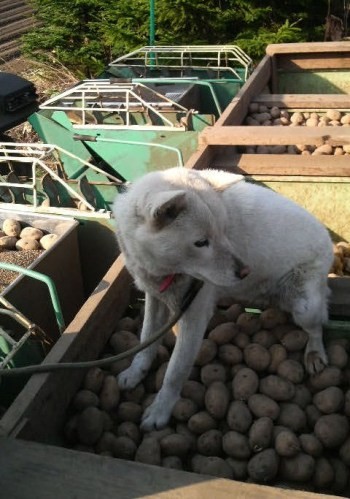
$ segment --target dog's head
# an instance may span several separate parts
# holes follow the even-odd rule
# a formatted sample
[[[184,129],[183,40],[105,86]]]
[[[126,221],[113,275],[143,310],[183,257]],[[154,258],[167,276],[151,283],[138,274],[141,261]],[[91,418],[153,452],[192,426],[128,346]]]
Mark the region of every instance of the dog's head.
[[[247,274],[247,269],[228,237],[227,223],[229,219],[229,215],[221,198],[223,190],[213,187],[204,175],[183,169],[178,176],[178,168],[167,171],[149,174],[132,186],[127,194],[120,196],[115,205],[115,213],[118,230],[118,239],[126,258],[126,263],[132,272],[141,267],[151,275],[162,277],[169,274],[186,274],[219,286],[229,286]],[[176,174],[172,177],[169,172]]]

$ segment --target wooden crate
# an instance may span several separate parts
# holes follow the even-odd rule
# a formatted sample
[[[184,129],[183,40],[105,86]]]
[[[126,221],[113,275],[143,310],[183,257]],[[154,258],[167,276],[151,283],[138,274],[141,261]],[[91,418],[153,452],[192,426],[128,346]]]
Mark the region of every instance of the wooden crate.
[[[187,472],[168,469],[62,448],[62,434],[66,411],[84,376],[84,370],[70,370],[33,376],[0,421],[0,483],[2,496],[17,499],[28,497],[43,499],[50,497],[60,498],[93,499],[102,494],[106,499],[144,497],[171,498],[200,497],[204,499],[233,497],[271,499],[281,497],[295,499],[328,499],[334,496],[240,482]],[[43,363],[53,363],[96,359],[102,351],[117,322],[125,312],[133,292],[131,279],[123,264],[123,259],[119,257],[53,348]]]
[[[267,47],[266,55],[215,125],[202,132],[199,139],[200,147],[185,166],[197,169],[212,168],[223,169],[245,175],[250,179],[264,184],[299,203],[323,222],[329,230],[334,241],[345,240],[350,242],[350,156],[311,156],[280,154],[248,154],[239,152],[241,146],[262,145],[319,145],[328,144],[333,146],[350,144],[350,127],[291,127],[247,126],[243,124],[248,113],[249,105],[254,102],[271,107],[276,105],[289,110],[317,110],[334,109],[350,111],[350,44],[345,42],[315,43],[271,45]],[[330,278],[332,311],[335,315],[350,316],[350,278]],[[294,81],[298,81],[298,93],[290,93],[287,89],[288,81],[294,90]],[[329,83],[322,86],[323,94],[318,93],[320,79]],[[282,87],[287,93],[278,93]],[[314,92],[301,93],[305,90]]]

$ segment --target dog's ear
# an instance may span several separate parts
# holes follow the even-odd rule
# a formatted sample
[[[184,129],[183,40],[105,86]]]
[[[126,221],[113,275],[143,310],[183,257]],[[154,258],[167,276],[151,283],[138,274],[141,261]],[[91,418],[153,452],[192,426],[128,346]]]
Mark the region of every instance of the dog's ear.
[[[245,178],[239,174],[233,174],[228,172],[216,170],[212,170],[208,169],[209,170],[201,170],[198,172],[202,178],[204,178],[211,186],[214,190],[219,191],[223,191],[232,185],[239,182]]]
[[[182,190],[178,190],[174,191],[170,191],[160,192],[155,195],[152,200],[150,209],[151,221],[154,226],[159,229],[167,225],[177,218],[180,212],[183,211],[186,205],[186,192]]]

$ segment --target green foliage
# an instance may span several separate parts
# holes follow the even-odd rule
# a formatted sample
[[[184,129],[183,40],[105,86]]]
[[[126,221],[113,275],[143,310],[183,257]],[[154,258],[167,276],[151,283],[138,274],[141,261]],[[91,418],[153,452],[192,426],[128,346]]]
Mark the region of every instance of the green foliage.
[[[264,27],[258,29],[257,33],[250,30],[242,32],[236,39],[237,44],[254,59],[260,58],[264,52],[266,47],[268,44],[283,43],[293,43],[305,41],[305,36],[300,28],[296,26],[297,23],[290,24],[287,19],[284,24],[280,26],[276,26],[275,30],[268,29]]]
[[[324,35],[324,20],[328,10],[328,0],[313,2],[306,0],[211,0],[204,1],[189,0],[155,0],[156,28],[156,44],[160,45],[237,43],[255,60],[261,59],[265,52],[266,45],[270,43],[278,43],[322,40]],[[24,37],[26,54],[45,60],[53,57],[80,76],[93,76],[99,73],[110,60],[149,43],[149,32],[150,0],[118,0],[111,2],[107,0],[31,0],[42,24]]]

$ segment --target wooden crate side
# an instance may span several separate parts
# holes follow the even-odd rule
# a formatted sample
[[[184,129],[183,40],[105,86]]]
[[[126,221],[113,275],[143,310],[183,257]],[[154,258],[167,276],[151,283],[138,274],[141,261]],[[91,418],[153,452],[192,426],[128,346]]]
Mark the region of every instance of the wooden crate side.
[[[329,109],[348,110],[350,109],[350,95],[346,94],[294,94],[289,93],[285,94],[261,94],[255,97],[252,101],[253,102],[271,107],[276,106],[282,108],[304,110],[308,110],[312,109],[315,113],[318,110],[325,111]]]
[[[82,307],[45,359],[45,364],[91,360],[96,359],[108,340],[117,322],[124,312],[129,302],[131,287],[131,279],[123,264],[123,260],[120,256],[114,263],[89,298]],[[58,430],[62,424],[64,414],[73,396],[76,392],[82,380],[86,370],[69,370],[33,375],[0,421],[0,434],[15,436],[26,439],[52,443],[57,440]]]
[[[296,144],[305,145],[314,145],[319,146],[324,144],[328,144],[334,146],[350,144],[350,134],[347,127],[334,127],[330,126],[322,127],[277,127],[251,126],[231,126],[215,127],[206,128],[199,137],[199,142],[201,146],[209,145],[216,146],[251,145],[292,145]]]
[[[156,499],[213,499],[239,498],[244,499],[278,499],[282,497],[286,499],[335,499],[335,496],[314,493],[242,482],[182,471],[152,466],[145,464],[40,444],[11,439],[1,439],[0,445],[1,488],[2,498],[21,499],[31,497],[38,499],[56,498],[95,499],[99,497],[106,499],[120,498],[125,499],[141,498]]]

